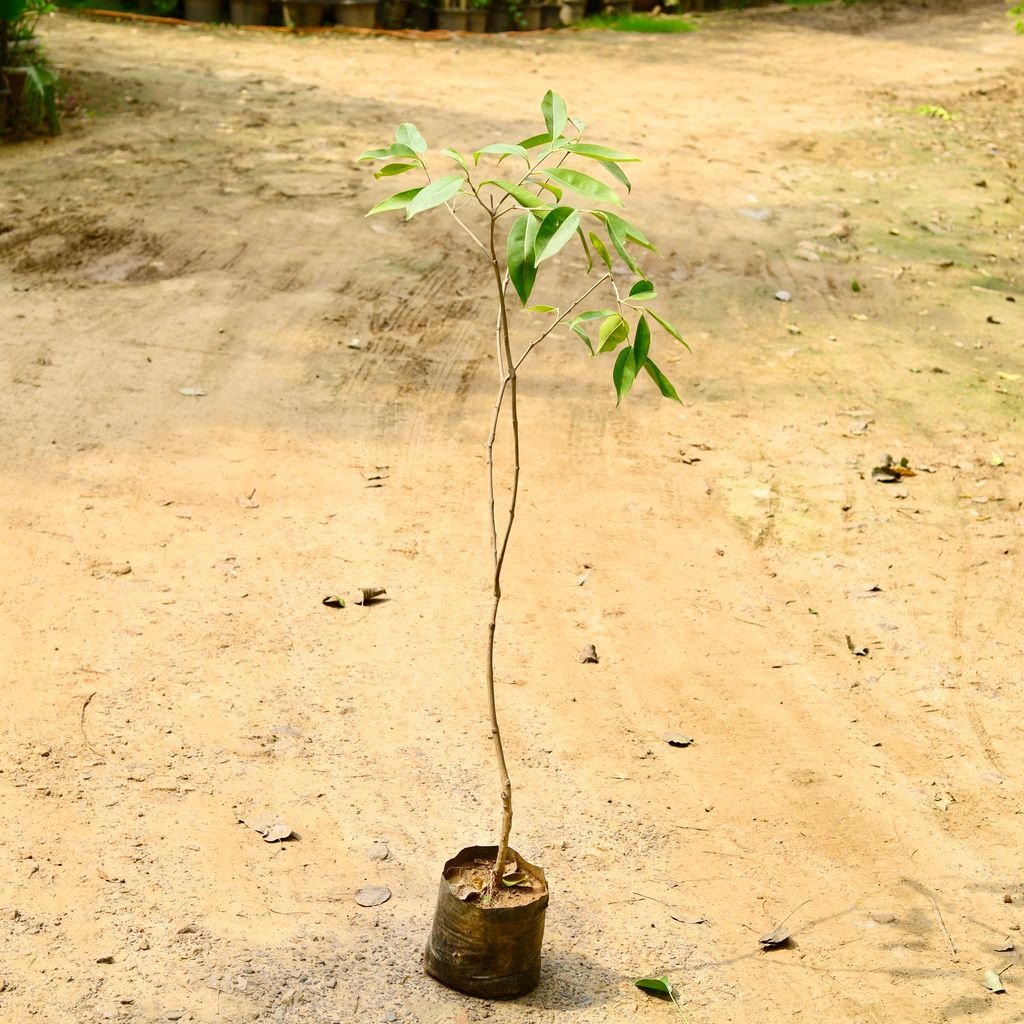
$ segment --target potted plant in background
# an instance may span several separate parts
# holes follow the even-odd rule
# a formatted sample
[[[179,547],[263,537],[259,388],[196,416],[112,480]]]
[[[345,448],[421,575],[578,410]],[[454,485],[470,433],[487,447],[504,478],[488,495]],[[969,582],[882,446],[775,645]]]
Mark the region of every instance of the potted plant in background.
[[[556,29],[568,26],[580,20],[583,16],[584,0],[545,0],[542,8],[541,19],[541,29]]]
[[[60,134],[60,122],[56,99],[57,77],[48,66],[35,34],[40,17],[55,10],[54,5],[45,0],[0,0],[0,91],[3,95],[3,115],[0,119],[0,133],[12,126],[35,131],[45,123],[52,135]]]
[[[376,0],[336,0],[335,7],[335,19],[337,24],[345,26],[372,29],[375,23],[376,5]]]
[[[428,31],[435,27],[436,7],[434,0],[416,0],[410,6],[407,13],[407,27],[420,31]]]
[[[488,0],[441,0],[441,5],[437,12],[437,27],[453,31],[486,32]]]
[[[404,27],[408,9],[408,0],[377,0],[376,9],[377,22],[382,28],[392,30],[400,29]]]
[[[616,190],[573,164],[599,169],[629,190],[630,183],[620,164],[636,158],[583,141],[584,124],[568,115],[563,98],[549,90],[541,103],[545,130],[518,143],[496,143],[482,147],[469,159],[453,149],[442,149],[439,156],[452,164],[449,173],[431,174],[426,165],[427,142],[412,124],[401,124],[391,145],[363,153],[359,159],[384,162],[374,177],[387,178],[408,173],[425,176],[426,183],[399,192],[377,204],[369,213],[402,212],[407,220],[434,208],[445,208],[480,255],[480,278],[493,286],[498,388],[486,442],[492,598],[486,632],[483,673],[489,735],[492,739],[500,787],[501,821],[497,846],[466,848],[443,867],[436,912],[425,955],[425,970],[445,984],[469,994],[489,998],[512,998],[531,990],[538,981],[548,887],[543,872],[511,849],[512,793],[496,706],[494,642],[502,599],[502,574],[517,509],[521,451],[517,381],[524,362],[557,330],[569,328],[593,356],[614,355],[612,379],[618,404],[642,372],[649,376],[663,396],[679,401],[673,386],[651,358],[651,327],[657,326],[685,345],[677,329],[648,306],[656,296],[654,285],[638,263],[633,247],[654,250],[647,238],[613,209],[623,204]],[[589,274],[596,263],[602,272],[569,301],[528,306],[542,268],[568,245],[580,243]],[[503,490],[496,480],[495,445],[500,431],[505,431],[511,464]],[[581,309],[598,289],[608,293],[607,308]],[[480,161],[498,160],[499,168],[484,174],[480,169]],[[519,324],[544,318],[522,339]],[[498,503],[507,499],[507,515],[498,515]],[[526,313],[517,317],[514,297]]]
[[[468,16],[467,21],[467,30],[472,33],[486,33],[487,27],[489,0],[469,0]]]
[[[292,29],[312,28],[318,28],[323,25],[328,8],[336,0],[286,0],[283,7],[285,24]]]
[[[271,9],[270,0],[230,0],[230,21],[236,25],[262,25],[269,24]]]
[[[224,21],[224,0],[184,0],[184,8],[185,20],[195,22],[210,23]]]

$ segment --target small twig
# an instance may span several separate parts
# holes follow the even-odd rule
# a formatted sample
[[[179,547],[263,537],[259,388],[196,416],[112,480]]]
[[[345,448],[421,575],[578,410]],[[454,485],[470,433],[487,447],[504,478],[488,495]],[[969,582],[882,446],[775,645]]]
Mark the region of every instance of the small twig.
[[[932,896],[932,900],[938,921],[949,947],[952,963],[959,963],[958,952],[945,925],[937,900]]]
[[[545,331],[529,344],[515,364],[517,371],[531,351],[544,340],[559,326],[564,325],[566,316],[578,306],[604,282],[611,279],[611,274],[607,273],[574,301],[564,313],[560,313],[554,322]]]
[[[635,891],[632,892],[634,896],[660,903],[662,905],[674,910],[678,910],[679,908],[674,906],[654,897]]]
[[[88,738],[85,728],[85,716],[87,708],[98,691],[92,691],[86,698],[82,706],[80,716],[80,728],[85,745],[97,756],[105,760],[105,756],[92,745]]]
[[[797,911],[808,904],[813,901],[813,897],[804,901],[792,910],[780,921],[775,925],[775,929],[781,928]]]
[[[733,616],[736,620],[741,622],[762,628],[765,628],[764,624],[751,620],[746,619],[738,616]]]

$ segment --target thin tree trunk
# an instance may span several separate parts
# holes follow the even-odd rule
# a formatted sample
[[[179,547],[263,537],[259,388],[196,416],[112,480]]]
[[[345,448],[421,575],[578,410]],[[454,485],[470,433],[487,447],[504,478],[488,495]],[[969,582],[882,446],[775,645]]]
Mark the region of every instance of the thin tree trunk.
[[[512,822],[512,788],[508,773],[497,714],[494,672],[494,655],[495,635],[502,594],[501,575],[516,510],[520,471],[520,447],[518,418],[516,369],[511,350],[506,302],[506,286],[498,260],[495,245],[496,218],[492,215],[490,224],[489,249],[499,299],[498,338],[499,384],[487,449],[493,565],[493,601],[487,636],[486,683],[492,733],[501,787],[502,818],[500,838],[494,870],[489,888],[493,895],[500,887],[507,859]],[[499,546],[494,491],[494,445],[507,391],[513,442],[514,462],[508,516]]]

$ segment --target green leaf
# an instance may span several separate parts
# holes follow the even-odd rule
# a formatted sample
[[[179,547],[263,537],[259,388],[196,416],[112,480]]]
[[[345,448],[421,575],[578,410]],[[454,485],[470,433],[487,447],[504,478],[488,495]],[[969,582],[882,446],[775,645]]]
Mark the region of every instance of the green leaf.
[[[623,397],[628,393],[635,379],[637,371],[632,348],[627,346],[618,355],[613,371],[613,380],[617,397],[616,406],[620,404]]]
[[[593,267],[593,260],[591,255],[589,246],[587,244],[586,237],[581,227],[577,226],[576,233],[578,235],[587,263],[587,273],[589,274]]]
[[[459,193],[465,181],[462,175],[448,175],[437,179],[425,186],[406,208],[406,219],[410,219],[417,214],[443,204]]]
[[[630,270],[643,277],[643,273],[626,247],[626,237],[615,221],[610,221],[607,214],[602,211],[593,211],[594,215],[607,226],[609,237],[616,251]]]
[[[484,147],[478,150],[473,153],[474,164],[478,164],[479,158],[482,154],[499,154],[503,156],[512,155],[519,156],[529,164],[530,160],[529,154],[523,146],[499,143],[495,143]]]
[[[626,162],[639,162],[640,157],[632,157],[606,147],[592,144],[575,142],[568,145],[568,150],[577,155],[603,161]]]
[[[368,150],[363,153],[357,158],[357,162],[367,160],[393,159],[397,157],[409,159],[416,159],[417,155],[413,149],[406,145],[396,143],[386,148],[381,148]]]
[[[551,137],[549,133],[544,133],[535,135],[521,141],[518,145],[523,148],[529,150],[551,142]]]
[[[394,176],[419,167],[418,164],[393,163],[386,165],[374,173],[374,177],[378,179],[384,177]]]
[[[569,323],[570,328],[585,342],[592,355],[596,354],[589,336],[581,324],[590,321],[599,320],[618,315],[614,310],[594,310],[582,313],[573,318]]]
[[[591,321],[619,315],[613,310],[595,310],[593,311],[586,311],[573,318],[573,323]]]
[[[549,204],[523,186],[504,180],[496,179],[482,182],[481,185],[493,185],[503,190],[517,202],[520,206],[528,208],[548,208]]]
[[[551,140],[557,139],[564,131],[568,118],[565,100],[557,93],[549,89],[542,101],[541,108],[545,123]]]
[[[674,999],[675,992],[666,975],[659,978],[643,978],[639,979],[634,982],[635,986],[651,994],[664,999]]]
[[[634,351],[634,360],[638,369],[645,366],[650,346],[650,340],[651,336],[649,326],[645,317],[641,315],[639,319],[635,330],[633,347]]]
[[[544,174],[574,191],[586,197],[602,203],[611,203],[621,206],[622,202],[617,195],[611,188],[594,178],[582,172],[567,168],[556,168],[544,168],[540,173]]]
[[[405,209],[412,200],[416,198],[423,189],[423,186],[395,194],[375,205],[365,216],[370,216],[379,213]]]
[[[661,394],[665,397],[680,403],[682,402],[672,384],[659,368],[648,358],[644,364],[644,368],[658,387]]]
[[[528,213],[520,216],[513,224],[507,239],[507,262],[509,277],[523,305],[526,305],[536,278],[536,269],[534,249],[537,227],[534,217]]]
[[[629,291],[628,298],[646,301],[656,297],[654,286],[648,279],[641,279],[634,284]]]
[[[25,4],[24,0],[0,0],[0,20],[13,22],[19,19],[25,10]]]
[[[631,182],[625,173],[616,163],[609,161],[601,161],[601,163],[618,181],[624,185],[628,193],[631,192]]]
[[[542,189],[551,193],[555,198],[556,202],[560,202],[563,195],[563,190],[548,182],[537,182],[536,184]]]
[[[543,305],[535,305],[528,307],[528,311],[540,313],[557,312],[556,307],[541,304]]]
[[[668,333],[687,348],[688,351],[692,351],[686,341],[675,327],[652,310],[644,306],[644,312],[649,315]]]
[[[468,174],[469,173],[469,169],[465,159],[458,151],[450,148],[445,148],[440,151],[442,155],[443,155],[457,162],[462,169]]]
[[[612,260],[608,251],[601,239],[594,232],[588,232],[590,241],[596,251],[606,265],[610,272],[612,269]]]
[[[628,324],[617,312],[603,321],[599,331],[598,348],[599,353],[614,351],[628,336]]]
[[[535,261],[537,265],[558,253],[574,235],[579,225],[580,219],[579,212],[571,207],[557,207],[547,213],[540,224],[537,236]]]
[[[610,228],[614,225],[618,233],[627,239],[634,242],[651,251],[657,251],[649,239],[637,228],[615,213],[609,212],[603,212],[603,218]]]
[[[396,143],[407,146],[418,154],[425,152],[428,149],[426,141],[414,125],[410,123],[403,123],[395,130],[395,139]]]
[[[585,123],[580,119],[573,116],[569,116],[569,121],[581,136],[584,131],[585,131],[586,127]]]
[[[570,324],[571,329],[580,337],[587,346],[592,356],[595,355],[592,343],[585,330],[577,324]]]
[[[507,887],[512,887],[525,885],[529,883],[530,877],[524,870],[502,877],[503,884]]]

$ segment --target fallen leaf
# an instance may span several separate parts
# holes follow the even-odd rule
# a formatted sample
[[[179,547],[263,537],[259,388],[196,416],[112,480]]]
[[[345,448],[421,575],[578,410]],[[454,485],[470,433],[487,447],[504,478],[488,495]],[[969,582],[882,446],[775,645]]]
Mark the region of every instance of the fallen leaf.
[[[846,635],[846,642],[849,650],[856,656],[861,657],[869,655],[869,648],[865,645],[855,645],[851,639],[850,635]]]
[[[671,731],[664,734],[663,739],[667,744],[677,747],[687,747],[693,744],[694,740],[693,738],[677,731]]]
[[[779,926],[772,931],[760,937],[758,941],[763,950],[767,950],[776,948],[780,948],[788,944],[790,940],[790,932],[783,926]]]
[[[329,607],[339,608],[343,608],[347,605],[345,599],[339,595],[332,595],[324,598],[323,597],[322,604]]]
[[[673,915],[669,915],[672,919],[680,923],[692,925],[697,925],[707,923],[707,919],[703,916],[687,916],[681,917]]]
[[[790,302],[792,298],[791,293],[785,290],[779,290],[774,294],[774,298],[778,301],[786,303]]]
[[[206,395],[206,392],[202,388],[189,386],[180,388],[179,390],[182,395],[188,397],[202,397]]]
[[[643,978],[635,980],[634,985],[649,994],[662,999],[673,1000],[678,996],[678,993],[671,984],[667,976],[662,976],[658,978]]]
[[[363,587],[359,592],[355,599],[355,603],[361,605],[365,606],[375,602],[385,597],[387,592],[384,587]]]
[[[999,372],[998,377],[1003,380],[1012,381],[1018,381],[1022,379],[1022,374],[1017,373]]]
[[[1015,943],[1008,937],[1003,943],[993,948],[995,952],[1009,952],[1015,950]]]
[[[599,663],[599,659],[594,644],[589,644],[583,648],[577,658],[577,661],[582,664],[591,663]]]
[[[916,476],[916,472],[909,466],[909,462],[906,457],[902,458],[896,463],[889,454],[883,454],[881,464],[872,469],[872,477],[881,483],[890,483],[897,482],[905,477]]]
[[[987,970],[982,980],[982,984],[993,993],[1005,993],[1006,990],[1002,982],[999,974],[993,970]]]
[[[386,843],[382,842],[377,842],[372,845],[368,852],[368,859],[372,862],[381,862],[388,859],[390,855],[390,850]]]
[[[388,901],[392,895],[390,889],[385,886],[367,886],[358,890],[355,894],[354,898],[356,903],[363,907],[374,907],[379,906]]]
[[[292,836],[292,829],[275,816],[271,814],[249,816],[245,819],[239,819],[241,823],[261,835],[266,843],[278,842]]]

